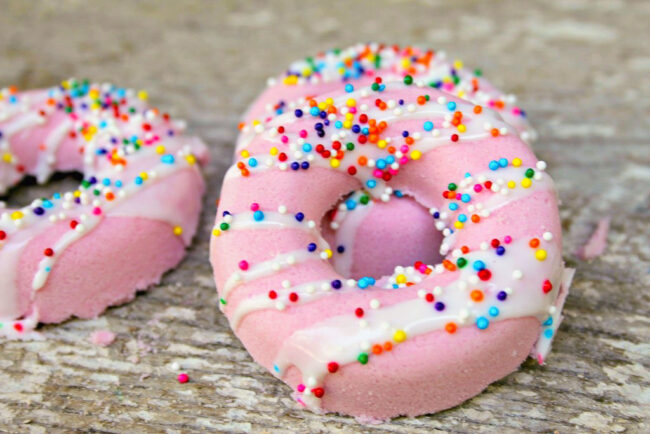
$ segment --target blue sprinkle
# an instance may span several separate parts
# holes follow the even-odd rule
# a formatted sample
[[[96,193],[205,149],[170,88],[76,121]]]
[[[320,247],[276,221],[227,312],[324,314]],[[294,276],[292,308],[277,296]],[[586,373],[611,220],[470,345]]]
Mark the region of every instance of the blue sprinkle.
[[[471,196],[468,194],[466,193],[461,195],[461,200],[463,203],[467,203],[471,201]]]
[[[117,180],[116,182],[115,180],[115,185],[117,188],[121,188],[123,185],[122,181],[121,180]]]
[[[249,166],[252,167],[256,167],[258,163],[258,161],[254,158],[250,158],[248,161]]]
[[[498,246],[496,250],[497,255],[502,256],[505,252],[505,248],[502,246]]]
[[[317,246],[315,243],[312,243],[308,244],[307,248],[309,252],[314,252],[316,250]]]
[[[110,186],[111,184],[111,180],[109,178],[105,178],[102,180],[102,184],[105,186]]]
[[[480,260],[476,260],[473,264],[473,268],[477,271],[479,271],[483,269],[485,269],[486,266],[484,262]]]
[[[440,217],[440,213],[437,211],[433,213],[433,215],[434,219],[438,219]]]
[[[315,106],[310,109],[310,114],[315,117],[318,116],[319,116],[320,110],[319,111],[318,107]]]
[[[500,301],[505,301],[507,298],[507,293],[504,291],[500,291],[497,295],[497,299]]]
[[[336,279],[331,282],[331,285],[333,288],[338,290],[339,289],[342,287],[342,282],[340,280]]]
[[[292,170],[294,170],[295,171],[300,169],[300,165],[299,163],[294,161],[295,162],[292,162],[290,166]]]
[[[366,182],[367,187],[372,189],[373,188],[376,186],[376,181],[372,179],[371,179]]]
[[[387,165],[385,160],[381,159],[378,159],[376,162],[376,167],[383,170],[386,166]]]
[[[337,245],[337,251],[340,255],[341,254],[345,252],[345,247],[343,245],[339,245],[338,247]]]
[[[253,217],[255,221],[262,221],[264,218],[264,214],[262,211],[258,210],[254,212]]]
[[[454,211],[458,209],[459,207],[457,203],[450,203],[449,205],[449,209],[452,211]]]
[[[427,131],[431,131],[433,129],[434,125],[432,122],[428,121],[426,121],[423,125],[424,130]]]
[[[356,208],[357,204],[353,199],[347,199],[345,203],[348,210],[353,210]]]
[[[467,216],[464,214],[460,214],[458,217],[458,221],[462,222],[463,223],[467,221]]]
[[[300,109],[296,109],[294,113],[297,118],[299,118],[303,116],[303,111]]]
[[[48,209],[53,207],[53,203],[50,201],[46,199],[44,199],[42,204],[43,208],[44,208]]]
[[[553,319],[550,315],[547,320],[542,324],[545,326],[551,326],[553,323]]]
[[[135,179],[135,184],[137,185],[141,185],[143,183],[143,179],[139,176],[138,175]]]
[[[349,93],[353,92],[354,90],[354,86],[351,84],[346,84],[345,89],[346,92]]]
[[[498,308],[494,306],[491,306],[488,311],[489,315],[493,317],[497,317],[498,316],[500,312]]]
[[[278,365],[274,364],[273,367],[274,371],[278,372],[279,373],[280,371],[280,367],[279,369]]]
[[[438,311],[443,311],[445,308],[445,304],[441,302],[437,302],[434,304],[434,308]]]
[[[166,164],[173,164],[175,160],[173,155],[169,154],[168,154],[161,156],[161,161]]]
[[[447,107],[450,111],[454,111],[456,108],[456,103],[452,101],[451,101],[447,103]]]
[[[399,198],[403,197],[405,195],[399,190],[395,190],[394,193],[395,196]]]
[[[340,121],[336,121],[334,125],[337,129],[341,129],[343,127],[343,123]]]
[[[299,213],[295,214],[295,217],[297,221],[302,222],[304,218],[304,214],[301,212],[297,212]]]
[[[51,271],[51,267],[47,266],[44,270],[49,273]]]
[[[478,319],[477,317],[476,323],[477,327],[482,330],[486,329],[489,325],[489,321],[487,318],[483,317],[479,317]]]
[[[307,153],[311,152],[312,148],[312,145],[309,143],[304,143],[302,147],[303,151]]]
[[[505,158],[500,158],[498,162],[499,166],[503,168],[507,167],[508,163],[508,160]]]
[[[310,163],[306,161],[305,161],[301,163],[301,167],[304,171],[305,170],[309,169],[310,165]]]
[[[553,330],[551,329],[546,329],[544,332],[544,336],[549,339],[553,337]]]
[[[61,198],[61,194],[59,193],[54,193],[53,196],[54,199],[59,199]]]
[[[393,164],[395,161],[395,157],[392,155],[390,155],[386,157],[385,160],[388,164]]]
[[[494,171],[498,169],[499,167],[499,163],[497,161],[493,160],[489,163],[489,169],[490,169]]]

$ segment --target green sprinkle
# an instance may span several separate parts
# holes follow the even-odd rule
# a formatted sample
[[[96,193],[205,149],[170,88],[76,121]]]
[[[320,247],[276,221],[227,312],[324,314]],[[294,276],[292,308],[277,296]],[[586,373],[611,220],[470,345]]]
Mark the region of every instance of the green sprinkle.
[[[365,195],[363,196],[361,196],[360,201],[363,205],[367,205],[369,202],[369,196]]]
[[[220,229],[224,231],[228,230],[229,228],[230,227],[228,223],[224,222],[220,224]]]
[[[468,261],[465,258],[461,257],[457,259],[457,266],[460,268],[462,268],[466,266]]]
[[[367,364],[368,360],[368,354],[366,353],[361,353],[357,358],[357,359],[360,363],[364,365]]]
[[[404,78],[404,83],[407,85],[411,85],[413,83],[413,79],[411,75],[406,75]]]
[[[351,151],[355,149],[355,145],[351,142],[348,142],[346,145],[347,150]]]
[[[220,302],[222,305],[226,305],[227,303],[225,299],[224,298],[220,298]]]
[[[455,183],[452,183],[448,184],[448,189],[451,191],[455,191],[457,189],[457,185]]]
[[[528,168],[525,173],[525,176],[528,178],[533,178],[535,172],[534,171],[532,168]]]

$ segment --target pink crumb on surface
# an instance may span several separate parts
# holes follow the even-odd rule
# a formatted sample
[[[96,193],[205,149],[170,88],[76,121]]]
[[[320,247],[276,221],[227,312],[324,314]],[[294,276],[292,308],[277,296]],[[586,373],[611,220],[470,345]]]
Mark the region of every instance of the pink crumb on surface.
[[[115,341],[116,335],[115,333],[108,330],[97,330],[92,333],[90,337],[90,341],[95,345],[106,347],[110,345]]]
[[[595,230],[585,244],[581,247],[577,253],[578,257],[584,260],[588,260],[593,259],[601,255],[605,251],[610,222],[610,217],[605,217],[599,221]]]

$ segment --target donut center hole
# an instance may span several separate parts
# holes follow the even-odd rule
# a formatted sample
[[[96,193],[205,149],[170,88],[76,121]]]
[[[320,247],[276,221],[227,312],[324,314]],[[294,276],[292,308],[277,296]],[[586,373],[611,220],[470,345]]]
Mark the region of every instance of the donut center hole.
[[[83,175],[79,172],[55,172],[46,184],[38,184],[35,177],[31,176],[24,176],[19,183],[13,186],[6,192],[0,196],[0,201],[4,202],[7,208],[15,209],[30,205],[35,199],[50,198],[55,192],[60,192],[73,191],[78,188],[80,183],[83,179]]]
[[[377,280],[384,276],[393,274],[396,266],[411,266],[418,261],[428,264],[438,264],[443,259],[439,252],[442,235],[435,227],[435,220],[428,210],[413,198],[408,196],[397,197],[393,195],[388,202],[372,201],[367,194],[356,192],[345,197],[331,208],[322,219],[323,236],[331,246],[333,255],[330,261],[337,272],[347,278],[373,277]]]

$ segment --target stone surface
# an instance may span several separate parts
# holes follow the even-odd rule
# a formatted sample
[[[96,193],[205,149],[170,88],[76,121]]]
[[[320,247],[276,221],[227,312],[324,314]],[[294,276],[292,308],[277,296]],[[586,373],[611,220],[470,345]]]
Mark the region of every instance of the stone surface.
[[[3,1],[0,5],[0,85],[16,84],[23,88],[49,86],[71,76],[148,89],[154,102],[189,121],[190,128],[210,143],[213,161],[207,172],[210,185],[200,232],[184,262],[159,285],[129,305],[111,309],[100,319],[43,327],[44,342],[0,342],[0,431],[51,432],[79,429],[104,432],[269,431],[352,431],[431,432],[611,431],[648,432],[650,428],[650,292],[650,250],[648,242],[650,211],[650,60],[649,40],[650,3],[646,1],[458,1],[380,2],[157,2]],[[529,360],[522,368],[463,405],[442,413],[413,419],[403,418],[372,427],[360,425],[352,418],[333,415],[320,416],[299,410],[288,396],[289,389],[253,363],[220,314],[207,257],[208,240],[221,178],[230,161],[239,116],[272,74],[282,70],[290,61],[322,49],[370,40],[423,44],[461,58],[469,65],[480,66],[497,85],[518,95],[541,135],[534,149],[547,162],[560,190],[565,238],[565,260],[578,269],[560,332],[544,368]],[[606,252],[587,263],[575,255],[602,217],[612,216]],[[116,342],[104,349],[87,340],[96,329],[117,332]],[[19,188],[10,200],[20,203],[40,194],[41,188]],[[178,384],[175,363],[190,375],[190,383]]]

